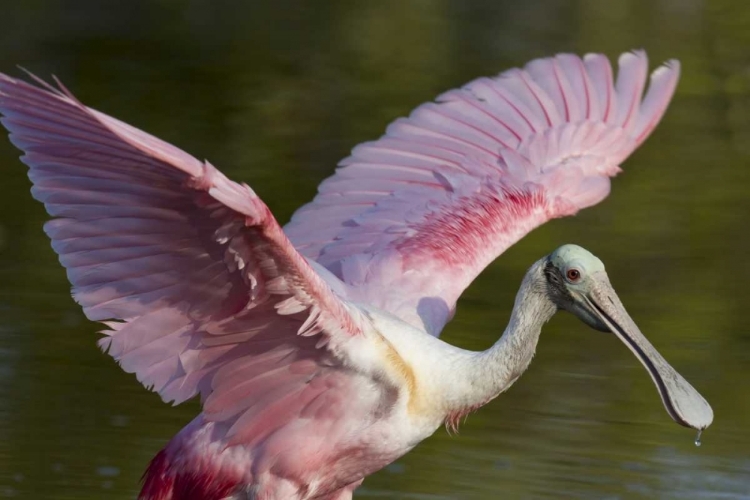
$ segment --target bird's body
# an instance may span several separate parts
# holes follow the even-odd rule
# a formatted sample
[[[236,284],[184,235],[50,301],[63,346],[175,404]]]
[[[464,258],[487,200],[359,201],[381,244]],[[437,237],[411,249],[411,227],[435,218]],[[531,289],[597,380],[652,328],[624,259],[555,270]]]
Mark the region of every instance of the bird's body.
[[[548,219],[572,214],[605,198],[619,165],[650,133],[665,111],[679,77],[676,61],[656,70],[643,100],[647,63],[644,53],[623,54],[616,83],[607,59],[600,55],[543,58],[492,79],[481,78],[416,109],[409,118],[396,120],[380,140],[358,146],[335,174],[321,185],[316,200],[298,210],[284,229],[250,187],[232,182],[211,165],[115,119],[84,106],[64,88],[39,88],[0,74],[0,111],[14,143],[24,151],[34,194],[55,218],[45,226],[87,317],[107,324],[99,345],[165,400],[180,403],[199,394],[204,410],[155,457],[145,475],[140,500],[347,500],[365,477],[403,455],[445,423],[449,427],[508,388],[531,363],[543,324],[559,309],[570,310],[590,326],[615,333],[647,368],[673,420],[701,430],[710,424],[713,412],[699,394],[663,360],[632,322],[610,286],[600,260],[579,247],[567,245],[534,263],[523,279],[507,329],[493,346],[482,352],[465,351],[437,338],[454,313],[456,300],[479,272],[522,236]]]
[[[316,438],[310,435],[315,431],[305,425],[289,425],[279,430],[280,449],[272,440],[256,448],[227,447],[226,432],[200,416],[178,434],[151,466],[155,472],[176,461],[185,473],[182,488],[196,490],[215,483],[207,478],[230,477],[227,486],[233,488],[243,484],[259,484],[254,492],[260,498],[285,498],[296,500],[319,498],[344,499],[363,478],[402,456],[444,424],[455,429],[462,417],[486,403],[510,386],[528,366],[533,356],[542,326],[556,311],[555,305],[533,291],[530,279],[522,289],[509,327],[494,347],[483,352],[468,351],[448,344],[384,311],[361,305],[350,305],[362,326],[362,335],[344,346],[351,366],[341,367],[357,399],[330,424],[334,428]],[[156,473],[154,482],[145,486],[157,492],[165,486]],[[322,413],[332,411],[327,406],[313,409]]]

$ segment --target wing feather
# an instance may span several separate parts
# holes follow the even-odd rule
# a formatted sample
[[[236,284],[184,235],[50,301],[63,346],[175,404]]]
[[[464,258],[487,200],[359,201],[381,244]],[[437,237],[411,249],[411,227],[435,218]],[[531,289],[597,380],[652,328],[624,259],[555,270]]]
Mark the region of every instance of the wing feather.
[[[620,105],[615,123],[619,125],[625,130],[630,131],[639,113],[639,106],[643,97],[643,91],[647,77],[648,63],[647,59],[643,50],[630,53],[626,53],[621,56],[619,60],[620,68],[615,86]]]
[[[408,118],[395,119],[381,139],[358,146],[341,162],[336,174],[323,182],[314,201],[295,213],[285,231],[302,253],[320,263],[351,286],[352,297],[389,311],[436,336],[452,314],[458,297],[484,267],[530,230],[550,219],[572,214],[607,197],[610,187],[609,178],[620,171],[619,164],[642,142],[660,120],[672,96],[679,76],[679,64],[673,60],[653,72],[648,93],[643,97],[648,63],[644,52],[638,51],[621,55],[616,82],[607,57],[593,53],[580,58],[570,54],[532,61],[523,69],[512,69],[492,78],[480,78],[416,108]]]
[[[346,342],[361,335],[360,321],[346,302],[346,286],[327,272],[327,282],[294,248],[266,206],[248,186],[232,182],[209,164],[122,122],[84,106],[63,87],[56,89],[38,81],[43,89],[0,74],[0,113],[13,143],[22,149],[33,185],[32,193],[54,218],[44,226],[72,284],[74,296],[88,318],[106,323],[100,345],[126,369],[168,401],[179,403],[200,393],[208,416],[247,441],[259,440],[252,418],[267,420],[272,413],[276,429],[299,417],[308,402],[330,391],[350,390],[346,385],[315,384],[318,392],[307,389],[311,380],[351,376],[343,366]],[[348,202],[378,198],[382,191],[344,182]],[[348,393],[325,397],[346,399]]]

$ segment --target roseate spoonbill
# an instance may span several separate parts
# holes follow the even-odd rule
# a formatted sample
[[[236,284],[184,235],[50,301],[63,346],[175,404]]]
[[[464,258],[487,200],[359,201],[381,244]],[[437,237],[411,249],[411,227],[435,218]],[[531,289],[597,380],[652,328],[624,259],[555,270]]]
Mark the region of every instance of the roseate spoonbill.
[[[438,335],[453,313],[457,298],[480,271],[523,235],[551,218],[571,215],[606,198],[619,164],[647,137],[664,113],[678,80],[679,63],[672,60],[652,73],[648,92],[642,97],[648,69],[645,52],[623,53],[615,83],[609,61],[602,55],[563,55],[534,61],[493,78],[479,78],[393,122],[379,140],[356,147],[334,175],[322,183],[315,200],[298,210],[284,230],[249,186],[231,181],[212,165],[83,104],[58,82],[57,89],[34,77],[41,88],[0,74],[0,111],[13,143],[24,152],[34,195],[54,218],[44,226],[87,317],[108,326],[98,344],[145,385],[176,404],[200,394],[204,411],[169,442],[148,465],[141,500],[298,499],[349,499],[364,477],[405,454],[444,423],[449,426],[509,388],[531,363],[542,325],[560,308],[571,312],[593,328],[615,333],[646,367],[671,418],[683,425],[702,430],[713,421],[711,406],[652,347],[627,314],[609,282],[601,261],[581,247],[566,244],[533,264],[522,281],[508,327],[497,342],[485,352],[469,352],[439,341]]]

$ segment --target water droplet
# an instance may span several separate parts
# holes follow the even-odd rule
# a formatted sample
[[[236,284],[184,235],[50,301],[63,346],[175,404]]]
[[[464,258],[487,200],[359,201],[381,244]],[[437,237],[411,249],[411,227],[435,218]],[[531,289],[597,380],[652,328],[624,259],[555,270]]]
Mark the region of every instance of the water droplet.
[[[701,437],[703,430],[698,430],[696,437],[694,442],[695,446],[700,447],[702,443],[701,442]]]

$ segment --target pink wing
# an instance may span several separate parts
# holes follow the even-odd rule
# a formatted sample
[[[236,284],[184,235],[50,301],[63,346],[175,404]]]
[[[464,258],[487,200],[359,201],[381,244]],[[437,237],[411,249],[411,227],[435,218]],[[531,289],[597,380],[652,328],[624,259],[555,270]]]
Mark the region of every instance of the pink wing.
[[[679,62],[670,61],[653,72],[648,92],[642,100],[648,64],[644,51],[622,54],[616,83],[608,59],[593,53],[582,58],[566,54],[530,62],[524,70],[512,69],[494,78],[480,78],[415,109],[409,117],[395,120],[379,140],[357,146],[333,176],[322,183],[316,198],[296,212],[285,231],[300,252],[326,267],[352,287],[352,298],[385,309],[436,336],[452,315],[457,298],[483,268],[526,233],[552,218],[571,215],[606,198],[610,188],[609,178],[620,172],[618,165],[642,143],[663,116],[679,78]]]
[[[24,151],[35,198],[43,202],[54,219],[44,226],[72,284],[73,293],[89,319],[104,321],[109,327],[100,343],[125,369],[168,401],[178,403],[201,393],[207,418],[225,423],[229,438],[251,445],[295,418],[340,410],[352,385],[333,350],[361,333],[346,304],[293,247],[266,206],[247,185],[234,184],[207,162],[201,162],[180,150],[119,121],[82,105],[65,88],[44,90],[0,74],[0,113],[15,145]]]

